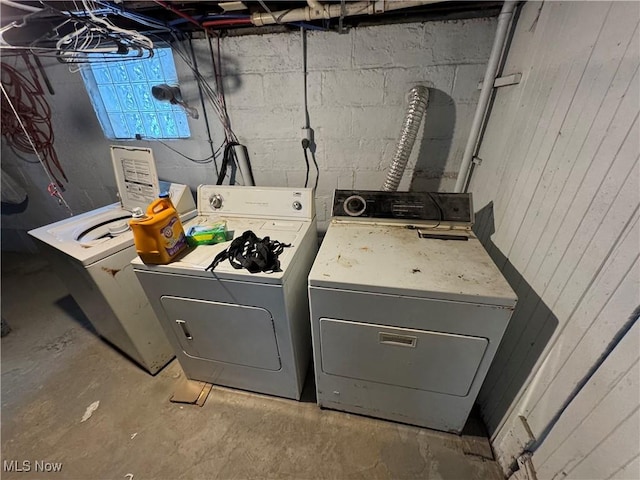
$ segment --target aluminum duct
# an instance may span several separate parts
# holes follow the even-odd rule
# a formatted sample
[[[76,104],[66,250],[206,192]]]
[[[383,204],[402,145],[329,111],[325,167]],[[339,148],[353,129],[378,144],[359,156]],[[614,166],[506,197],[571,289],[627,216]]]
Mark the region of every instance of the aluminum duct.
[[[409,102],[399,141],[385,181],[382,190],[385,191],[396,191],[400,183],[410,155],[425,111],[428,103],[428,88],[420,85],[412,88],[409,93]]]

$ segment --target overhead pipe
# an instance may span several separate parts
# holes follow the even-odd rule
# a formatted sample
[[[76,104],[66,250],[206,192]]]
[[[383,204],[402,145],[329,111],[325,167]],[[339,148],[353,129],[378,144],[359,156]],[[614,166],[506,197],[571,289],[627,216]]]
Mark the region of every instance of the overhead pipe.
[[[22,2],[13,1],[9,0],[0,0],[0,3],[14,8],[33,13],[39,12],[43,10],[42,8],[36,7],[22,3]]]
[[[344,16],[371,15],[384,12],[443,2],[449,0],[405,0],[399,1],[385,0],[374,5],[373,1],[348,2],[343,4],[324,4],[316,0],[307,0],[309,7],[273,12],[261,13],[257,12],[251,15],[250,20],[239,19],[219,20],[213,20],[200,23],[193,17],[183,12],[162,0],[152,0],[157,4],[171,11],[185,20],[201,28],[251,24],[259,26],[288,23],[305,22],[324,19],[336,18]]]
[[[343,16],[370,15],[381,12],[374,7],[374,2],[363,1],[359,2],[347,2],[343,4],[323,4],[314,0],[309,1],[311,6],[295,9],[266,13],[261,13],[257,12],[251,15],[251,20],[254,25],[258,26],[305,21],[309,21],[325,19],[336,18]],[[397,1],[385,0],[383,4],[383,11],[388,11],[408,8],[442,2],[448,0],[415,0]]]
[[[399,141],[385,181],[382,190],[390,192],[397,191],[416,139],[421,122],[428,104],[429,91],[427,87],[419,85],[412,88],[409,93],[409,102]]]
[[[459,193],[465,191],[473,157],[483,122],[486,115],[489,102],[492,92],[500,60],[504,47],[509,26],[516,6],[517,0],[505,0],[498,18],[498,23],[492,48],[485,73],[478,103],[474,116],[470,132],[463,155],[461,164],[454,189],[454,192]]]
[[[239,25],[249,25],[252,23],[250,18],[232,18],[230,19],[211,20],[202,22],[201,26],[204,28],[215,27],[219,27]]]
[[[236,155],[239,170],[243,179],[243,184],[246,186],[255,186],[255,182],[250,164],[248,157],[248,153],[246,147],[238,144],[232,147]]]
[[[310,8],[315,9],[320,9],[322,8],[322,4],[317,0],[307,0],[307,3]]]

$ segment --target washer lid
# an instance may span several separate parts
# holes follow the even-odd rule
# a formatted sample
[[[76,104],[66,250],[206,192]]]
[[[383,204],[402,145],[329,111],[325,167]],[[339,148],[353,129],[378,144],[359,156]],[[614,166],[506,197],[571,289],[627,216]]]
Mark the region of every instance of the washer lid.
[[[157,198],[159,193],[159,182],[152,150],[147,148],[124,146],[110,146],[117,187],[123,208],[129,211],[136,207],[146,210],[147,206]]]
[[[467,240],[444,240],[432,238],[421,238],[418,230],[408,229],[406,225],[382,225],[362,223],[339,223],[334,220],[329,226],[309,276],[309,285],[355,291],[401,295],[510,307],[515,305],[517,297],[480,242],[471,233]]]
[[[109,205],[29,231],[30,235],[73,258],[84,265],[89,265],[121,250],[131,247],[133,243],[133,236],[128,227],[128,220],[131,216],[130,212],[123,209],[119,203]]]

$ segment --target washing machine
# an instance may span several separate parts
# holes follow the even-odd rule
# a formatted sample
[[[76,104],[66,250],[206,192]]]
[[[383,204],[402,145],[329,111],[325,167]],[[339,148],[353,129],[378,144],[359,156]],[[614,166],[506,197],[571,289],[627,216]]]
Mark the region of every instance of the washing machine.
[[[378,192],[336,190],[333,201],[333,216],[309,276],[309,289],[317,399],[319,406],[451,432],[461,433],[518,299],[472,231],[473,210],[471,194]]]
[[[158,181],[151,149],[118,146],[110,148],[118,187],[119,202],[32,230],[28,233],[38,239],[53,267],[99,335],[151,374],[155,374],[174,357],[173,351],[129,263],[137,255],[128,222],[133,208],[138,207],[145,209],[157,196],[160,191],[168,191],[183,221],[195,217],[196,209],[192,193],[186,185]]]
[[[312,189],[303,189],[201,185],[197,193],[198,216],[185,224],[185,231],[194,225],[205,225],[224,220],[228,230],[228,241],[214,245],[199,245],[179,260],[167,265],[146,265],[137,258],[133,262],[134,270],[167,334],[186,376],[191,379],[256,392],[295,399],[300,398],[311,354],[308,298],[306,280],[317,250],[317,233]],[[289,245],[279,257],[281,271],[252,273],[243,268],[235,269],[226,259],[211,271],[205,270],[219,253],[228,248],[232,239],[242,235],[248,229],[261,238],[267,237]]]

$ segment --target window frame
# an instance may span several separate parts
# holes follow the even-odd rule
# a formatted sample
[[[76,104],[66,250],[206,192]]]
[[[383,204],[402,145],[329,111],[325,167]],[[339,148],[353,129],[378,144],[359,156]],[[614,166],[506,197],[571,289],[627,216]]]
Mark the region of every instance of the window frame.
[[[171,140],[191,138],[191,130],[186,112],[181,106],[158,101],[151,94],[151,86],[160,84],[179,85],[178,77],[171,46],[159,45],[154,48],[154,56],[118,61],[99,61],[100,54],[88,54],[96,59],[82,66],[80,70],[86,90],[105,137],[111,140],[122,141],[139,139],[150,140]],[[140,75],[140,69],[135,69],[134,62],[153,62],[154,71],[148,64],[143,66],[144,78]],[[103,92],[111,90],[112,102],[109,106]],[[124,96],[129,105],[124,107],[121,93],[124,89],[129,94]],[[116,70],[122,77],[116,80],[113,75]],[[149,70],[156,73],[156,78],[150,78]],[[132,69],[139,76],[135,79],[132,78]],[[103,75],[103,79],[98,79],[98,75]],[[167,55],[171,62],[166,61]],[[162,71],[158,76],[157,70]],[[132,108],[132,102],[136,108]]]

